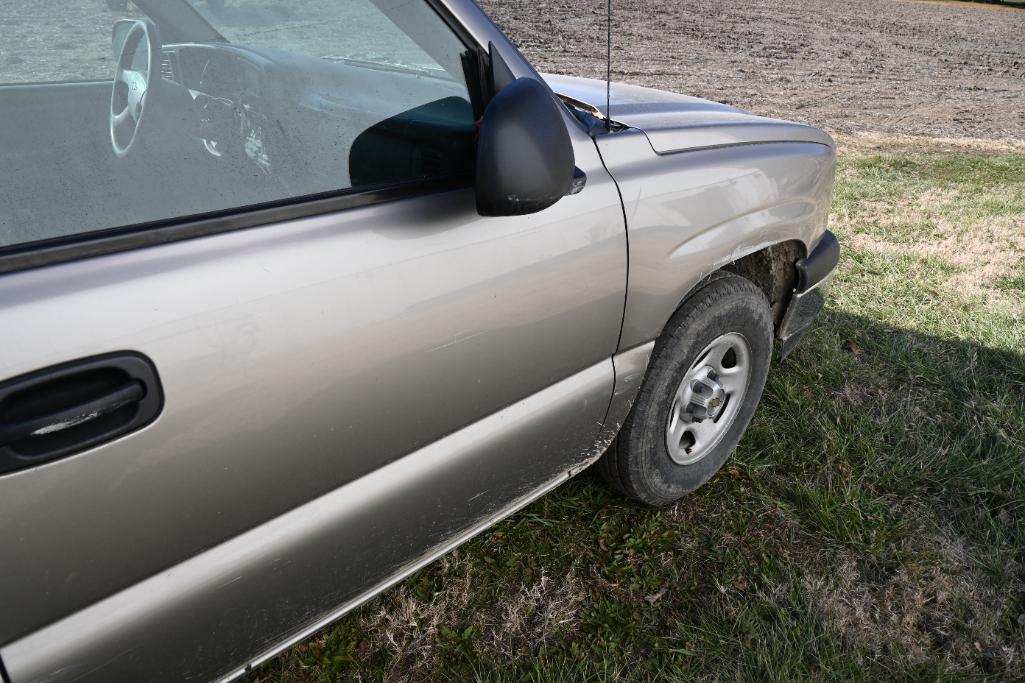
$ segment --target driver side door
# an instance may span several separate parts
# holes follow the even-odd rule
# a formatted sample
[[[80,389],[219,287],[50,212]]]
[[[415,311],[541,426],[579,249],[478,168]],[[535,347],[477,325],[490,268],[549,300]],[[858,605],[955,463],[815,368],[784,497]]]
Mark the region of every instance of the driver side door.
[[[5,193],[0,238],[0,424],[39,424],[0,442],[0,549],[6,558],[0,592],[0,657],[13,683],[55,676],[92,680],[216,678],[319,626],[589,463],[610,401],[626,283],[625,230],[618,195],[590,139],[565,116],[586,187],[546,210],[522,217],[482,218],[475,211],[471,158],[460,157],[477,118],[473,84],[449,57],[479,48],[445,9],[420,1],[404,5],[428,31],[416,40],[368,2],[358,22],[344,13],[359,3],[332,4],[336,16],[259,17],[260,31],[332,23],[328,38],[355,24],[378,31],[377,45],[399,42],[437,73],[345,58],[303,33],[293,46],[179,41],[158,47],[172,67],[150,86],[188,92],[191,105],[139,128],[140,149],[121,159],[109,151],[107,81],[0,87],[0,130],[7,159],[0,181]],[[209,106],[225,105],[238,129],[204,127]],[[102,403],[124,389],[152,409],[141,422],[134,403]],[[138,376],[124,367],[130,357],[147,366]]]

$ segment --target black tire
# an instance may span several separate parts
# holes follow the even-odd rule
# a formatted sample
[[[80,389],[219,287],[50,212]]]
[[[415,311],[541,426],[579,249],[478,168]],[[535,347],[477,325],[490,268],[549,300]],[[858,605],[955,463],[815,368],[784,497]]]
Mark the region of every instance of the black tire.
[[[664,505],[675,501],[704,484],[720,469],[741,439],[757,407],[764,388],[773,350],[773,322],[768,300],[760,289],[746,278],[722,272],[698,289],[675,314],[656,343],[646,375],[634,406],[614,445],[599,460],[598,471],[615,489],[636,500],[653,505]],[[746,339],[751,352],[748,383],[740,409],[721,437],[702,459],[690,465],[680,465],[671,458],[666,442],[666,426],[676,391],[701,352],[720,336],[728,333],[739,333]]]

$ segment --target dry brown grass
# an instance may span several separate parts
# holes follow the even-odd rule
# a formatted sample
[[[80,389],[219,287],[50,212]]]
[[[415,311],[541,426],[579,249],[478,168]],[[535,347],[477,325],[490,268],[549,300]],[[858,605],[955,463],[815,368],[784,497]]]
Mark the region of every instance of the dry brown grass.
[[[841,155],[849,157],[876,154],[894,154],[901,155],[921,153],[927,151],[934,153],[956,153],[1001,154],[1025,151],[1025,140],[980,138],[974,137],[934,137],[886,134],[869,131],[846,134],[833,132],[838,145],[838,150]]]
[[[840,558],[839,571],[830,576],[815,575],[805,578],[805,585],[818,613],[852,646],[881,659],[899,659],[916,666],[934,658],[937,651],[944,651],[951,661],[974,655],[969,648],[986,655],[1009,677],[1025,671],[1025,638],[1012,643],[1001,637],[1001,604],[1007,596],[1008,586],[997,587],[984,570],[981,561],[969,552],[963,539],[939,537],[928,540],[928,560],[882,568],[869,562],[861,554],[849,553]],[[1006,567],[1013,574],[1017,567]]]
[[[462,636],[447,631],[447,626],[459,622],[464,615],[471,614],[473,622],[465,633],[477,656],[514,663],[530,656],[532,651],[571,634],[575,627],[577,613],[587,596],[583,583],[571,572],[561,576],[554,576],[543,570],[535,581],[518,585],[503,593],[500,599],[486,606],[472,605],[476,594],[472,579],[475,574],[458,552],[441,559],[441,573],[461,577],[446,583],[444,590],[419,598],[409,586],[401,585],[396,589],[387,606],[365,614],[360,621],[360,630],[364,635],[363,649],[368,652],[387,653],[390,661],[386,677],[391,680],[413,680],[426,678],[439,667],[439,642],[449,638]]]
[[[951,292],[972,297],[986,305],[1011,313],[1025,314],[1025,304],[1021,297],[1010,295],[996,287],[999,280],[1017,275],[1025,259],[1025,212],[1014,207],[1025,205],[1025,185],[969,186],[942,184],[924,187],[916,180],[903,183],[895,182],[890,186],[898,191],[890,196],[836,206],[831,221],[844,235],[849,246],[893,256],[909,256],[918,259],[936,259],[950,266],[950,272],[942,285]],[[924,164],[940,155],[1003,155],[1025,152],[1025,145],[1003,141],[961,139],[929,141],[919,138],[872,135],[838,137],[840,153],[847,162],[839,171],[843,179],[848,180],[863,172],[863,164],[902,158],[924,159]]]

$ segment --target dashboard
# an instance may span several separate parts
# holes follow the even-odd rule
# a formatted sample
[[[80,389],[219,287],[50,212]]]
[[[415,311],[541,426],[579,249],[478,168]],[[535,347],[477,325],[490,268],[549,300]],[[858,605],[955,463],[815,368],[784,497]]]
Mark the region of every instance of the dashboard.
[[[166,47],[162,50],[161,75],[163,79],[187,88],[191,99],[195,125],[192,135],[212,157],[221,158],[227,155],[243,155],[265,174],[272,171],[272,159],[267,140],[270,102],[264,93],[265,68],[255,56],[225,46],[180,45]]]
[[[219,189],[229,182],[235,195],[251,195],[256,199],[303,196],[360,187],[447,177],[471,177],[474,165],[476,128],[474,114],[463,82],[378,65],[306,56],[290,52],[225,43],[169,44],[161,49],[161,80],[165,89],[178,94],[165,100],[182,110],[167,118],[172,129],[184,129],[185,137],[213,169]]]

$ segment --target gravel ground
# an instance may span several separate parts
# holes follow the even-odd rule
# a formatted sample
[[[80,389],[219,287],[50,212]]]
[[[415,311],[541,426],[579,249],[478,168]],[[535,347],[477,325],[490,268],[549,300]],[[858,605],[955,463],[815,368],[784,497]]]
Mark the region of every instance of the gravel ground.
[[[691,0],[672,2],[661,0],[614,1],[613,78],[725,102],[761,114],[797,119],[844,133],[870,131],[888,134],[1025,140],[1025,9],[963,3],[921,2],[910,0]],[[480,0],[483,7],[541,70],[603,78],[605,70],[605,4],[563,0]]]

